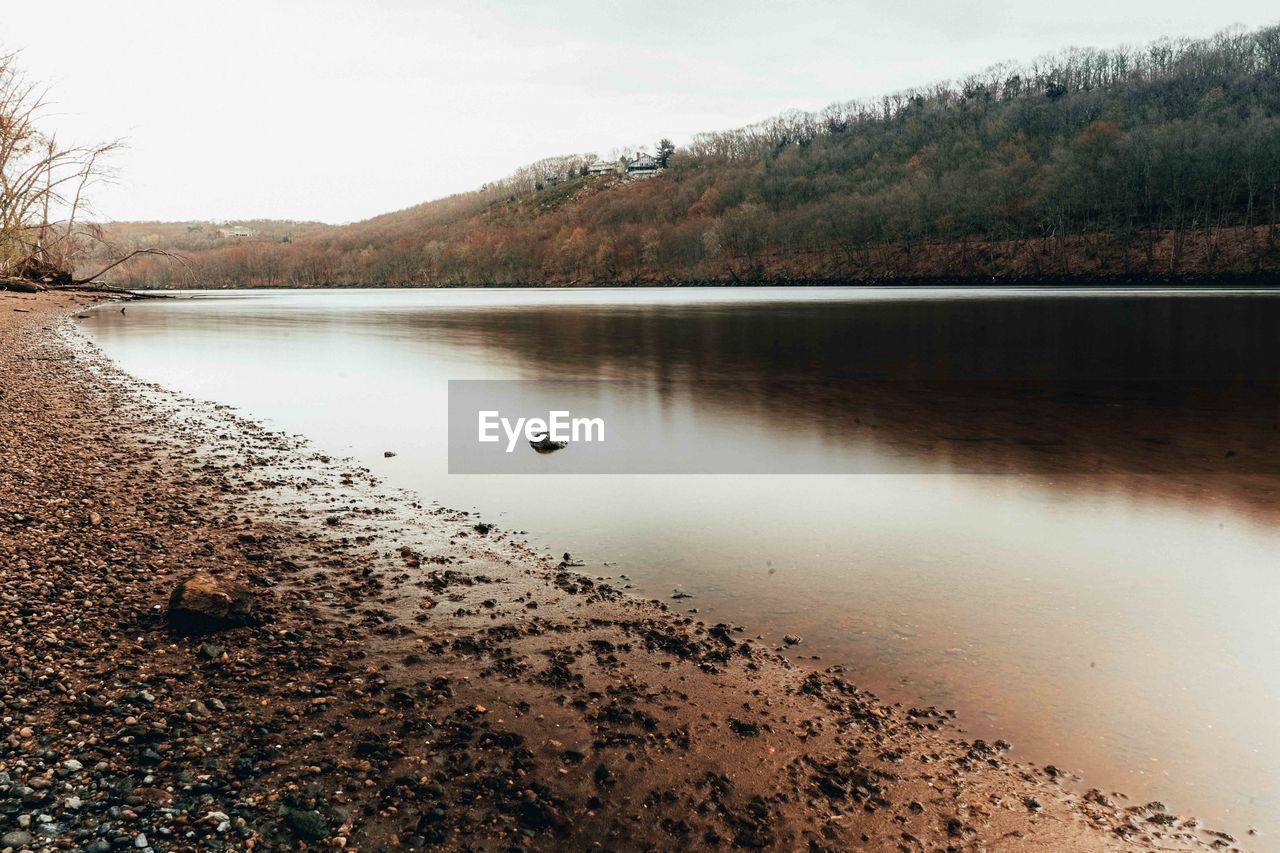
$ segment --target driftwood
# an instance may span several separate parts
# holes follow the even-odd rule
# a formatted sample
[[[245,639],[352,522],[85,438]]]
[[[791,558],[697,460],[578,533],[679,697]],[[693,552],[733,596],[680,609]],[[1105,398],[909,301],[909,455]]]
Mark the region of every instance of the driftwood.
[[[155,255],[173,259],[187,267],[186,261],[180,255],[160,249],[142,248],[133,251],[115,260],[92,275],[74,280],[67,275],[62,281],[43,280],[15,277],[0,277],[0,291],[6,290],[27,293],[36,293],[47,290],[70,291],[90,291],[100,293],[107,293],[138,298],[154,298],[96,281],[102,275],[138,255]]]
[[[83,284],[59,286],[48,289],[62,291],[73,291],[85,293],[98,293],[126,297],[133,300],[158,299],[169,299],[174,297],[165,294],[151,293],[141,293],[101,283],[87,282]]]
[[[90,280],[83,280],[67,284],[49,284],[21,279],[0,277],[0,292],[7,291],[33,294],[41,292],[52,291],[64,292],[69,291],[99,293],[123,296],[135,299],[171,298],[160,294],[144,294]]]
[[[0,279],[0,291],[9,291],[25,293],[36,293],[47,289],[46,286],[40,283],[23,279],[5,277]]]
[[[57,291],[69,291],[103,293],[133,296],[142,296],[134,292],[103,283],[89,280],[85,280],[70,284],[46,286],[46,290]]]

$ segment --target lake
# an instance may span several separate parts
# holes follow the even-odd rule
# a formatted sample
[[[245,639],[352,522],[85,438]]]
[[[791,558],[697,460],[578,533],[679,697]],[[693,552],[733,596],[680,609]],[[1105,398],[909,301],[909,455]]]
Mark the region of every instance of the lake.
[[[1238,291],[693,288],[677,289],[218,291],[94,310],[82,326],[106,353],[135,375],[310,438],[322,450],[355,458],[389,482],[447,506],[471,510],[555,553],[572,552],[590,574],[607,575],[702,619],[740,624],[779,643],[786,632],[804,637],[788,654],[846,666],[851,680],[888,700],[956,709],[971,736],[1011,740],[1017,756],[1082,774],[1084,784],[1166,804],[1227,831],[1280,833],[1280,384],[1280,294]],[[618,394],[612,412],[650,439],[634,470],[721,472],[572,474],[575,448],[536,458],[533,474],[449,474],[447,393],[449,380],[576,380],[584,396]]]

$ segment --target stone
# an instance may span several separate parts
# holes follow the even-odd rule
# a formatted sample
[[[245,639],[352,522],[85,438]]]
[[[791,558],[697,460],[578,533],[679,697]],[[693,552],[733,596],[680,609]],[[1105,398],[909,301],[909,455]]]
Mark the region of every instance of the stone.
[[[196,633],[218,630],[250,623],[253,610],[253,595],[249,590],[237,584],[218,578],[204,571],[198,571],[179,581],[170,596],[167,617],[170,624],[180,630]]]
[[[19,830],[5,833],[0,839],[0,848],[20,848],[30,846],[33,841],[33,836],[28,832]]]
[[[285,814],[285,821],[293,832],[299,837],[305,840],[317,841],[327,837],[329,833],[328,823],[318,811],[291,810]]]
[[[173,795],[167,791],[158,788],[148,787],[136,787],[131,791],[131,796],[143,802],[157,805],[163,807],[168,806],[173,800]]]

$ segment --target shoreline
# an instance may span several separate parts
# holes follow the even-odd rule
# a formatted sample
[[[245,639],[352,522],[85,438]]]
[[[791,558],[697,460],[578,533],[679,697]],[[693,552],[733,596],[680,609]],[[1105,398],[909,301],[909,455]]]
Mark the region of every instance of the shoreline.
[[[242,284],[196,287],[135,285],[141,294],[161,294],[174,291],[278,290],[429,289],[535,289],[554,290],[577,289],[676,289],[687,288],[746,289],[770,287],[804,288],[813,287],[932,289],[1077,289],[1195,290],[1230,289],[1280,289],[1280,271],[1261,270],[1247,273],[1232,272],[1175,274],[1143,273],[1064,275],[1060,274],[981,276],[899,276],[857,278],[846,277],[788,278],[696,279],[627,281],[615,280],[600,282],[590,281],[525,283],[515,282],[470,283],[330,284],[311,286],[287,284]]]
[[[1109,792],[1081,792],[1058,769],[1009,761],[1004,743],[971,742],[944,711],[886,706],[830,669],[796,665],[734,625],[706,625],[574,572],[573,562],[534,553],[509,532],[379,485],[366,471],[225,411],[139,382],[60,329],[97,294],[0,294],[0,355],[11,368],[0,379],[0,448],[19,464],[0,474],[1,613],[14,629],[1,638],[0,835],[27,833],[30,847],[193,849],[447,847],[664,849],[679,845],[818,850],[959,847],[1132,849],[1227,845],[1228,838]],[[252,588],[260,622],[203,636],[178,635],[164,621],[164,606],[173,585],[196,569]]]

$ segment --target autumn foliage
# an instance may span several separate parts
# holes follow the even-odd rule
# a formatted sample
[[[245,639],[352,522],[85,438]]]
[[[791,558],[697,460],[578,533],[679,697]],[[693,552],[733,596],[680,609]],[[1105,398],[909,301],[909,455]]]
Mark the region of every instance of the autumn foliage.
[[[159,261],[138,263],[126,273],[128,284],[158,286],[478,285],[901,278],[919,276],[1016,277],[1046,275],[1280,270],[1277,224],[1280,199],[1280,26],[1251,32],[1230,31],[1206,40],[1163,41],[1138,49],[1072,51],[1025,67],[999,66],[964,80],[866,102],[834,105],[818,113],[789,113],[746,128],[699,136],[669,157],[669,167],[650,179],[584,175],[585,157],[550,158],[484,188],[343,227],[317,228],[292,240],[251,240],[194,251],[189,257],[194,273]]]

